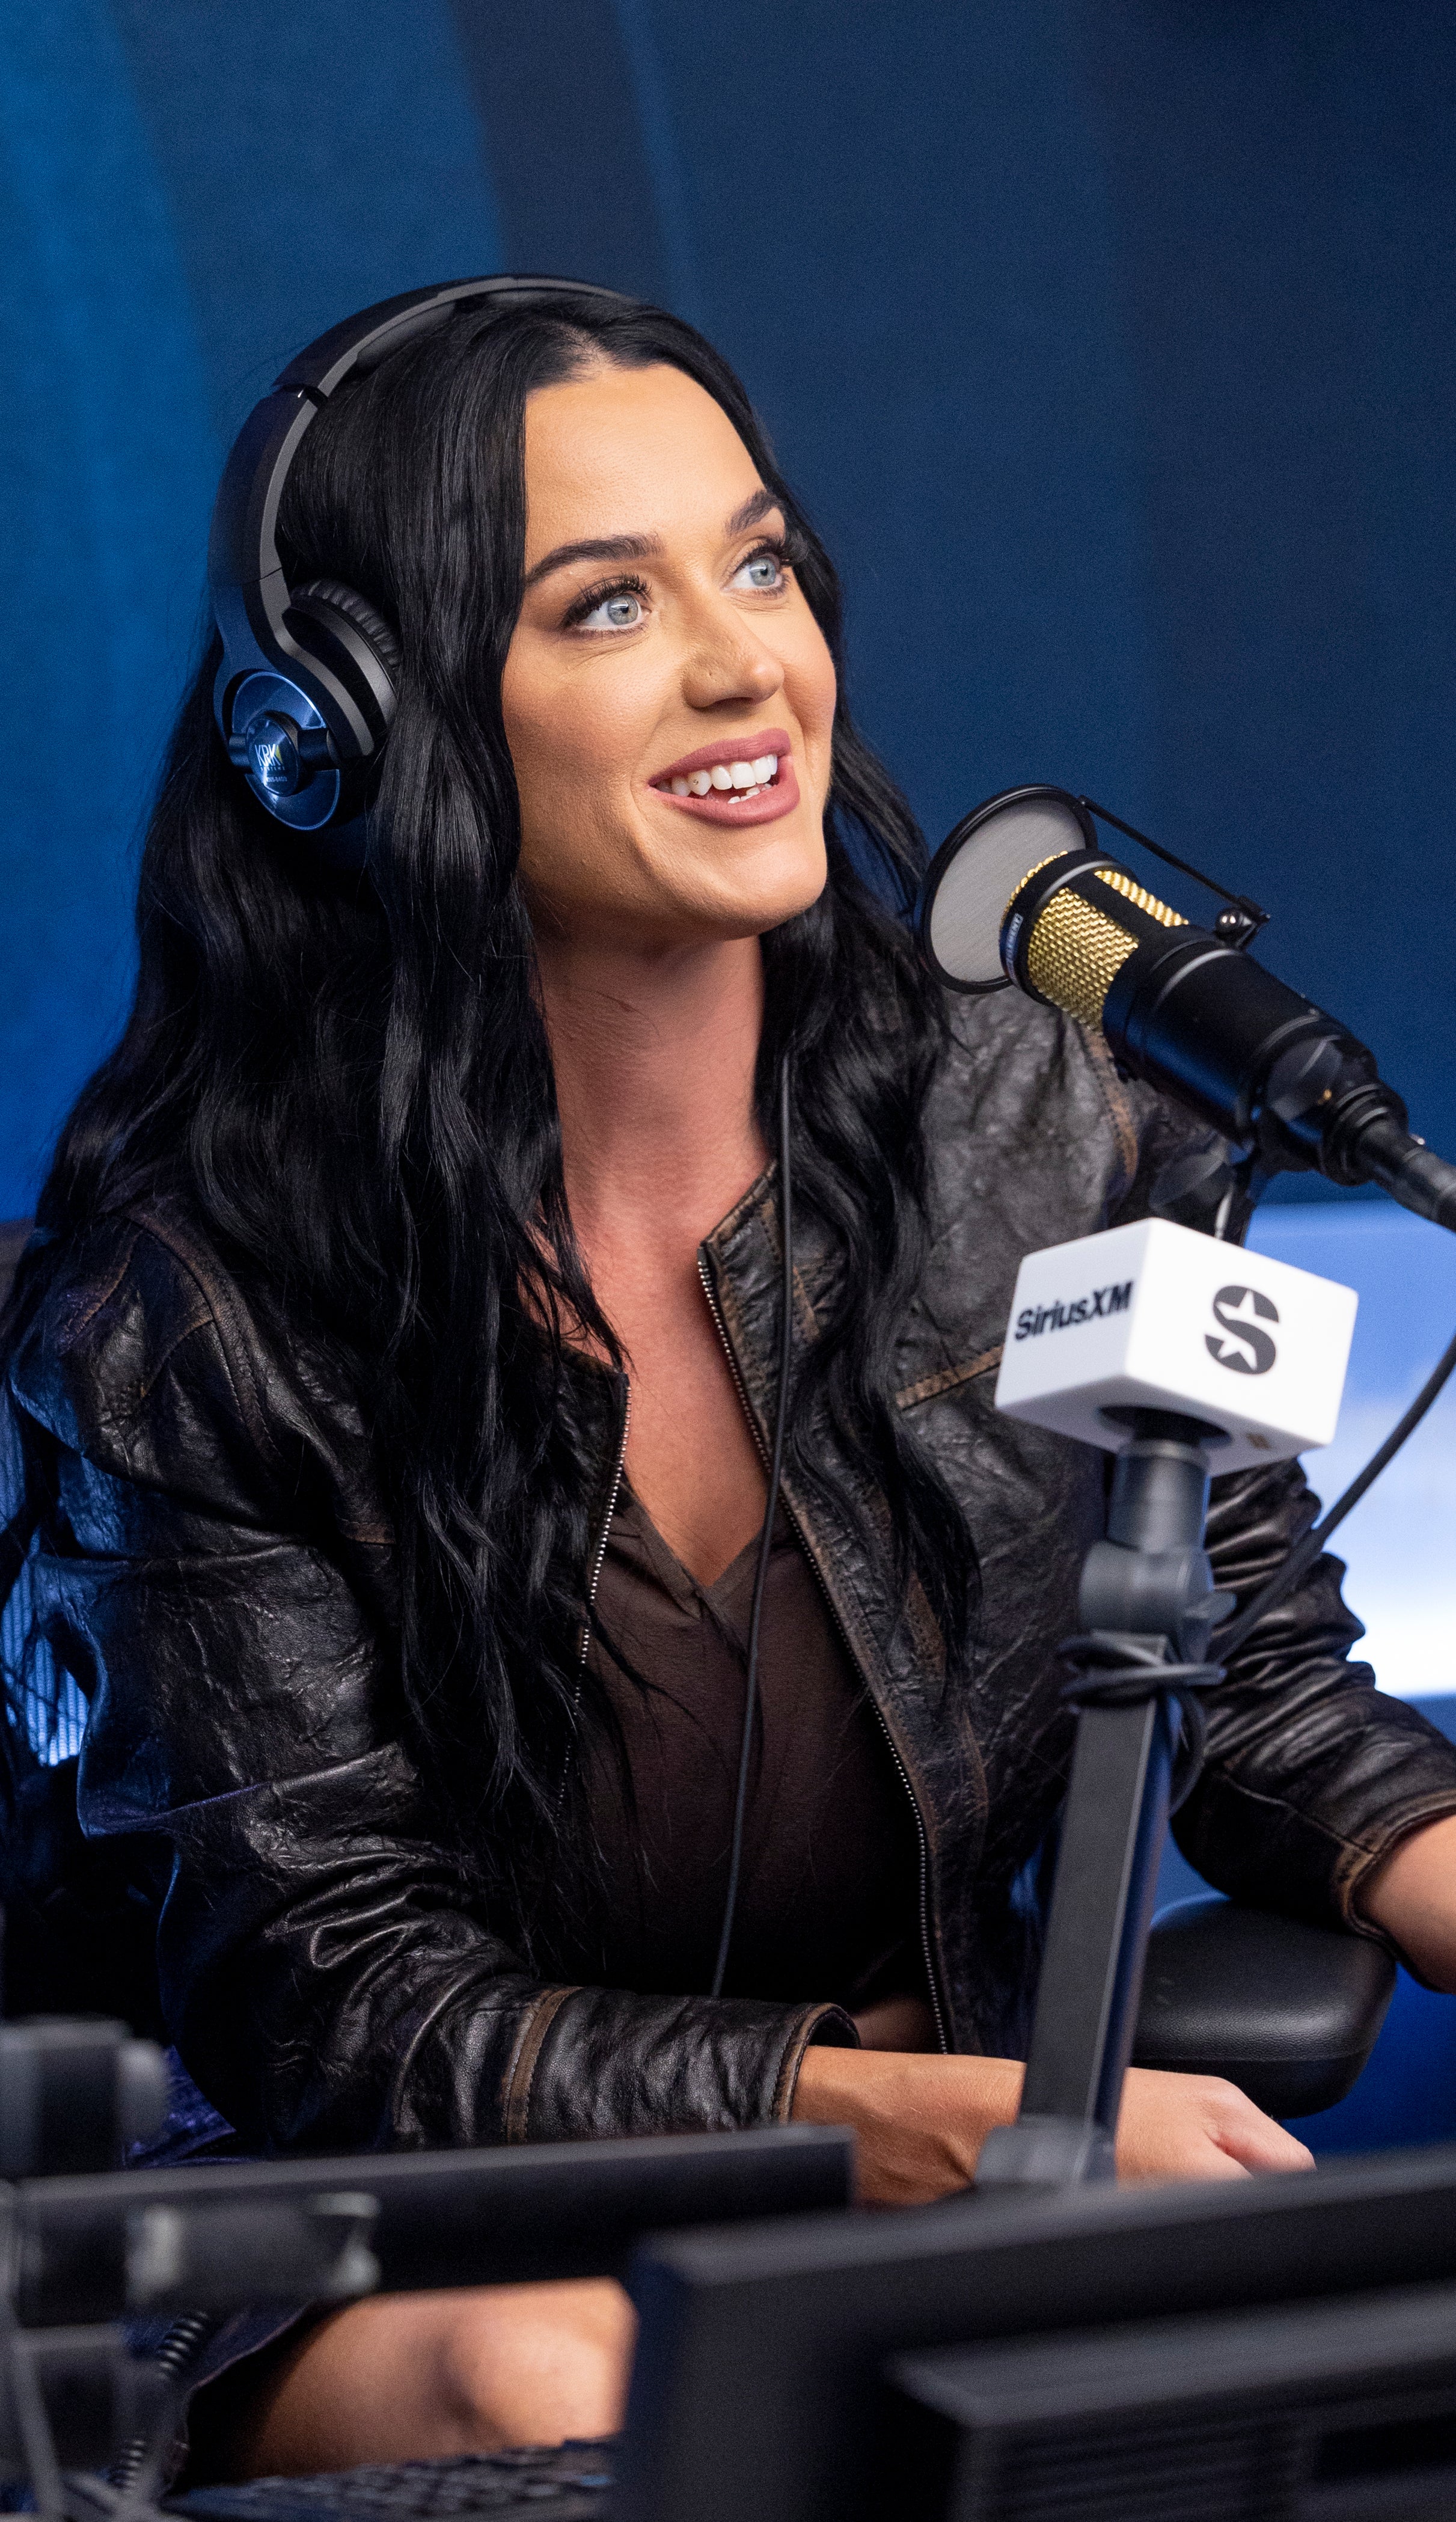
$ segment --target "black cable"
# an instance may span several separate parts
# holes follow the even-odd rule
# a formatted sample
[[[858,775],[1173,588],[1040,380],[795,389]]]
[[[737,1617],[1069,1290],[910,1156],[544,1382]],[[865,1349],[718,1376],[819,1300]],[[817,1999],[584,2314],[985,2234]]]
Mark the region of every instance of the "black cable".
[[[175,2397],[203,2353],[223,2324],[224,2314],[213,2312],[190,2312],[173,2320],[151,2358],[164,2384],[168,2386],[168,2395],[160,2414],[160,2426],[170,2427],[175,2415]],[[157,2428],[152,2433],[135,2436],[122,2447],[108,2475],[108,2484],[123,2493],[133,2489],[153,2452]]]
[[[1075,1667],[1060,1695],[1062,1704],[1079,1716],[1084,1708],[1141,1705],[1155,1697],[1173,1703],[1178,1734],[1168,1806],[1169,1819],[1187,1799],[1200,1772],[1206,1744],[1207,1718],[1200,1693],[1217,1686],[1226,1676],[1223,1662],[1169,1660],[1166,1640],[1093,1633],[1064,1640],[1057,1654]]]
[[[1244,1644],[1259,1620],[1291,1591],[1321,1553],[1327,1539],[1353,1509],[1427,1414],[1456,1368],[1456,1340],[1454,1336],[1428,1379],[1399,1422],[1326,1515],[1292,1551],[1248,1606],[1223,1630],[1216,1632],[1211,1646],[1221,1661],[1227,1663]]]
[[[722,1994],[737,1898],[747,1803],[753,1731],[758,1703],[758,1668],[761,1620],[779,1493],[792,1352],[793,1260],[789,1062],[785,1052],[778,1078],[779,1216],[782,1264],[777,1396],[767,1501],[751,1604],[745,1687],[745,1703],[734,1808],[728,1889],[711,1992],[715,1998]]]

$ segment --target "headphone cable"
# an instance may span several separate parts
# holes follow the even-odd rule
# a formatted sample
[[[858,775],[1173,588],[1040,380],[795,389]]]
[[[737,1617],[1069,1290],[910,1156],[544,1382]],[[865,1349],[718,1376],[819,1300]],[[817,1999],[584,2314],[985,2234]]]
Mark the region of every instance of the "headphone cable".
[[[793,1258],[789,1060],[785,1052],[778,1075],[779,1215],[782,1263],[777,1397],[767,1499],[751,1603],[745,1686],[745,1702],[733,1817],[728,1887],[716,1963],[710,1992],[714,1998],[722,1996],[738,1892],[754,1724],[758,1704],[758,1665],[763,1607],[780,1487],[792,1348]]]

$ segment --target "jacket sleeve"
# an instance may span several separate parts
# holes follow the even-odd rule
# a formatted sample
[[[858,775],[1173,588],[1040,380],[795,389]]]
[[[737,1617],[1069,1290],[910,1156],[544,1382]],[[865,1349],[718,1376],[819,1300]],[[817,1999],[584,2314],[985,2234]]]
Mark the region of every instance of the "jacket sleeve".
[[[1349,1648],[1364,1632],[1340,1597],[1341,1562],[1320,1557],[1299,1586],[1260,1621],[1218,1686],[1205,1696],[1209,1738],[1203,1775],[1173,1825],[1182,1851],[1206,1879],[1232,1896],[1373,1935],[1355,1905],[1366,1878],[1410,1831],[1456,1810],[1456,1751],[1415,1707],[1377,1690],[1370,1666],[1347,1660]],[[1206,1540],[1218,1584],[1237,1593],[1242,1610],[1316,1519],[1317,1502],[1295,1463],[1214,1480]]]
[[[12,1369],[12,1393],[57,1500],[35,1579],[45,1631],[90,1700],[77,1789],[82,1830],[118,1847],[158,1907],[157,1957],[163,2019],[190,2074],[250,2145],[267,2151],[457,2145],[575,2134],[745,2127],[788,2116],[799,2058],[812,2039],[854,2040],[853,2026],[833,2008],[543,1987],[479,1913],[404,1744],[390,1536],[367,1525],[346,1457],[361,1431],[325,1421],[292,1374],[247,1331],[235,1289],[144,1230],[98,1278],[42,1312]]]
[[[1209,1724],[1204,1774],[1173,1825],[1178,1845],[1207,1881],[1234,1896],[1381,1938],[1358,1914],[1357,1899],[1367,1878],[1407,1833],[1456,1810],[1456,1750],[1416,1708],[1377,1689],[1371,1667],[1347,1658],[1363,1628],[1341,1598],[1342,1563],[1327,1553],[1256,1629],[1205,1704]],[[1236,1592],[1242,1610],[1314,1522],[1320,1507],[1296,1463],[1213,1479],[1206,1540],[1218,1586]],[[1159,1178],[1172,1159],[1221,1144],[1203,1126],[1145,1087],[1109,1079],[1105,1089],[1124,1116],[1121,1138],[1137,1142],[1138,1164],[1114,1213],[1118,1224],[1146,1214]]]

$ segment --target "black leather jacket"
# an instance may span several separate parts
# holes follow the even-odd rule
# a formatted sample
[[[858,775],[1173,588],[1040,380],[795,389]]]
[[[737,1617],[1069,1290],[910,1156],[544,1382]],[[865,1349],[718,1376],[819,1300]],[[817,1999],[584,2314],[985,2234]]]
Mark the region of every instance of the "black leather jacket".
[[[395,1562],[357,1405],[302,1347],[266,1325],[182,1217],[164,1210],[106,1224],[70,1261],[15,1359],[11,1393],[55,1488],[36,1580],[46,1628],[91,1702],[77,1798],[87,1840],[112,1842],[155,1907],[162,2017],[192,2076],[251,2145],[270,2149],[481,2142],[759,2124],[787,2114],[806,2042],[854,2036],[834,2008],[540,1985],[473,1911],[399,1736]],[[994,1368],[1022,1254],[1138,1214],[1188,1126],[1152,1096],[1123,1087],[1080,1028],[1010,993],[962,1005],[928,1120],[935,1172],[934,1250],[900,1341],[897,1398],[965,1508],[981,1560],[985,1599],[970,1684],[950,1694],[924,1601],[898,1599],[888,1564],[790,1484],[785,1499],[883,1725],[919,1823],[925,1960],[944,2040],[961,2051],[1013,2052],[1023,2036],[1039,1926],[1027,1869],[1062,1796],[1071,1742],[1054,1649],[1074,1626],[1078,1562],[1104,1520],[1105,1458],[993,1412]],[[1360,1627],[1340,1603],[1338,1563],[1326,1558],[1251,1638],[1212,1704],[1207,1767],[1177,1827],[1186,1853],[1219,1887],[1315,1919],[1349,1919],[1361,1879],[1404,1832],[1456,1806],[1456,1751],[1344,1658]],[[772,1407],[778,1277],[774,1175],[752,1189],[701,1249],[724,1337],[761,1430]],[[1209,1537],[1219,1582],[1246,1595],[1311,1521],[1312,1498],[1294,1465],[1216,1480]],[[796,1337],[809,1341],[830,1256],[804,1233]],[[621,1395],[600,1378],[606,1409],[595,1442],[604,1518],[621,1448]]]

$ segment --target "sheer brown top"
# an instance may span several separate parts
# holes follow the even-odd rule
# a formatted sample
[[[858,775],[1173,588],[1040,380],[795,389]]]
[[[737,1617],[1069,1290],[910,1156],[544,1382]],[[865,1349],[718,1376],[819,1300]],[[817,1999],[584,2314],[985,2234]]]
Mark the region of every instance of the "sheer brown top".
[[[760,1538],[753,1540],[712,1586],[700,1585],[676,1557],[625,1484],[611,1525],[595,1600],[590,1658],[614,1720],[590,1752],[590,1809],[604,1876],[599,1948],[581,1957],[598,1983],[648,1992],[698,1992],[711,1985],[727,1889],[745,1690],[749,1618]],[[812,1568],[781,1508],[774,1531],[761,1628],[758,1717],[753,1738],[741,1876],[724,1993],[765,1998],[835,2000],[852,2010],[923,1986],[916,1927],[918,1868],[914,1815],[878,1718],[854,1671]]]

